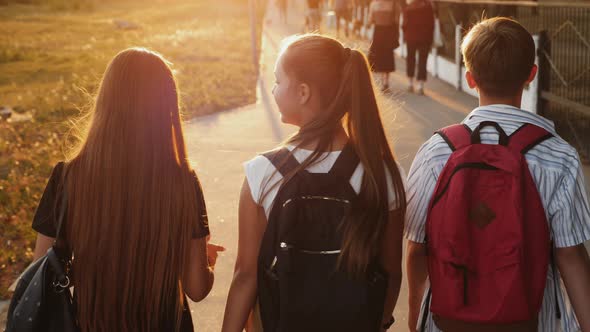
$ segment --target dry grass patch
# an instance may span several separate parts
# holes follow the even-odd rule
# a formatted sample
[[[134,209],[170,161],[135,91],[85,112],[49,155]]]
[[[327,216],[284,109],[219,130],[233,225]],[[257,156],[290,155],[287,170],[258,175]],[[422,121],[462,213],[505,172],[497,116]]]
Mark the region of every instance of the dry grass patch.
[[[35,236],[29,225],[53,165],[63,157],[62,147],[66,138],[67,120],[77,116],[88,103],[109,60],[122,49],[134,46],[148,47],[159,52],[171,61],[180,86],[183,109],[186,118],[245,105],[255,101],[256,73],[251,59],[249,19],[247,1],[238,0],[112,1],[76,1],[83,5],[69,6],[72,2],[52,0],[45,5],[0,4],[0,104],[15,107],[16,115],[31,114],[33,121],[17,122],[0,121],[0,249],[0,299],[8,296],[7,287],[31,260]],[[136,24],[137,29],[121,29],[116,27],[115,19]],[[257,23],[260,31],[263,8],[259,8]]]

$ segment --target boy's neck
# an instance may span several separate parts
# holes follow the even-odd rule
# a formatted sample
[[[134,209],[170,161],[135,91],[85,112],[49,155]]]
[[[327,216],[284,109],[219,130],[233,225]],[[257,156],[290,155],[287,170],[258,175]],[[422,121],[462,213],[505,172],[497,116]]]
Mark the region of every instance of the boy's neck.
[[[482,94],[480,90],[479,97],[479,106],[485,106],[497,104],[502,104],[511,106],[515,107],[519,109],[521,108],[522,92],[515,96],[506,98],[500,97],[493,97]]]

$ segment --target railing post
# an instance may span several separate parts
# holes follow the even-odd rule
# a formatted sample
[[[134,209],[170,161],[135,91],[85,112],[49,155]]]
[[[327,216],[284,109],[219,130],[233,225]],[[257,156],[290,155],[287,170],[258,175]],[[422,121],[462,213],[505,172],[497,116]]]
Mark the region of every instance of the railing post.
[[[537,114],[541,115],[545,115],[548,102],[543,98],[542,93],[544,91],[549,91],[550,87],[550,75],[551,69],[548,61],[547,56],[551,54],[551,46],[549,37],[547,32],[548,31],[544,30],[539,33],[538,40],[537,52],[538,62],[538,70],[537,77],[538,75],[537,98]]]
[[[535,79],[525,86],[525,88],[523,91],[521,99],[521,109],[529,111],[533,113],[539,113],[539,99],[541,95],[539,91],[539,78],[538,74]],[[533,39],[536,53],[534,62],[538,67],[541,52],[539,50],[540,44],[539,40],[540,38],[538,34],[532,35]]]
[[[257,47],[257,40],[256,35],[257,37],[256,14],[256,0],[249,0],[250,14],[251,39],[252,60],[257,76],[259,73],[259,55]]]
[[[432,73],[435,78],[438,78],[438,46],[437,48],[436,46],[432,48],[432,53],[433,69],[433,73]]]
[[[455,59],[456,71],[457,75],[456,86],[457,90],[462,90],[462,67],[461,44],[461,39],[462,26],[459,24],[455,26]]]

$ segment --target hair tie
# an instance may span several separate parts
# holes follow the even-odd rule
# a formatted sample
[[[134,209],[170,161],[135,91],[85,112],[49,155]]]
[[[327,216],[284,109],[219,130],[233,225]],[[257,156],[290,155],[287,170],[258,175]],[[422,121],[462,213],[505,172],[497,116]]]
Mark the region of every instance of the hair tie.
[[[350,58],[352,51],[350,48],[346,47],[344,49],[344,57],[346,63]]]

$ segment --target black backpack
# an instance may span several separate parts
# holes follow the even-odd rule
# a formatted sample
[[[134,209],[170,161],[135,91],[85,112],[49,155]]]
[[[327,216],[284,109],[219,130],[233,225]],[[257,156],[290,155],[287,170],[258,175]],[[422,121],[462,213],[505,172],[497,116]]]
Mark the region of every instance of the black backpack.
[[[360,162],[351,144],[347,144],[329,173],[310,173],[305,170],[297,172],[291,180],[281,186],[274,201],[260,249],[258,268],[258,294],[262,324],[265,332],[309,331],[380,331],[387,283],[385,272],[379,266],[377,259],[370,266],[365,276],[355,278],[337,268],[343,233],[342,223],[355,207],[358,196],[348,182]],[[264,154],[284,177],[298,167],[300,163],[284,148]]]

